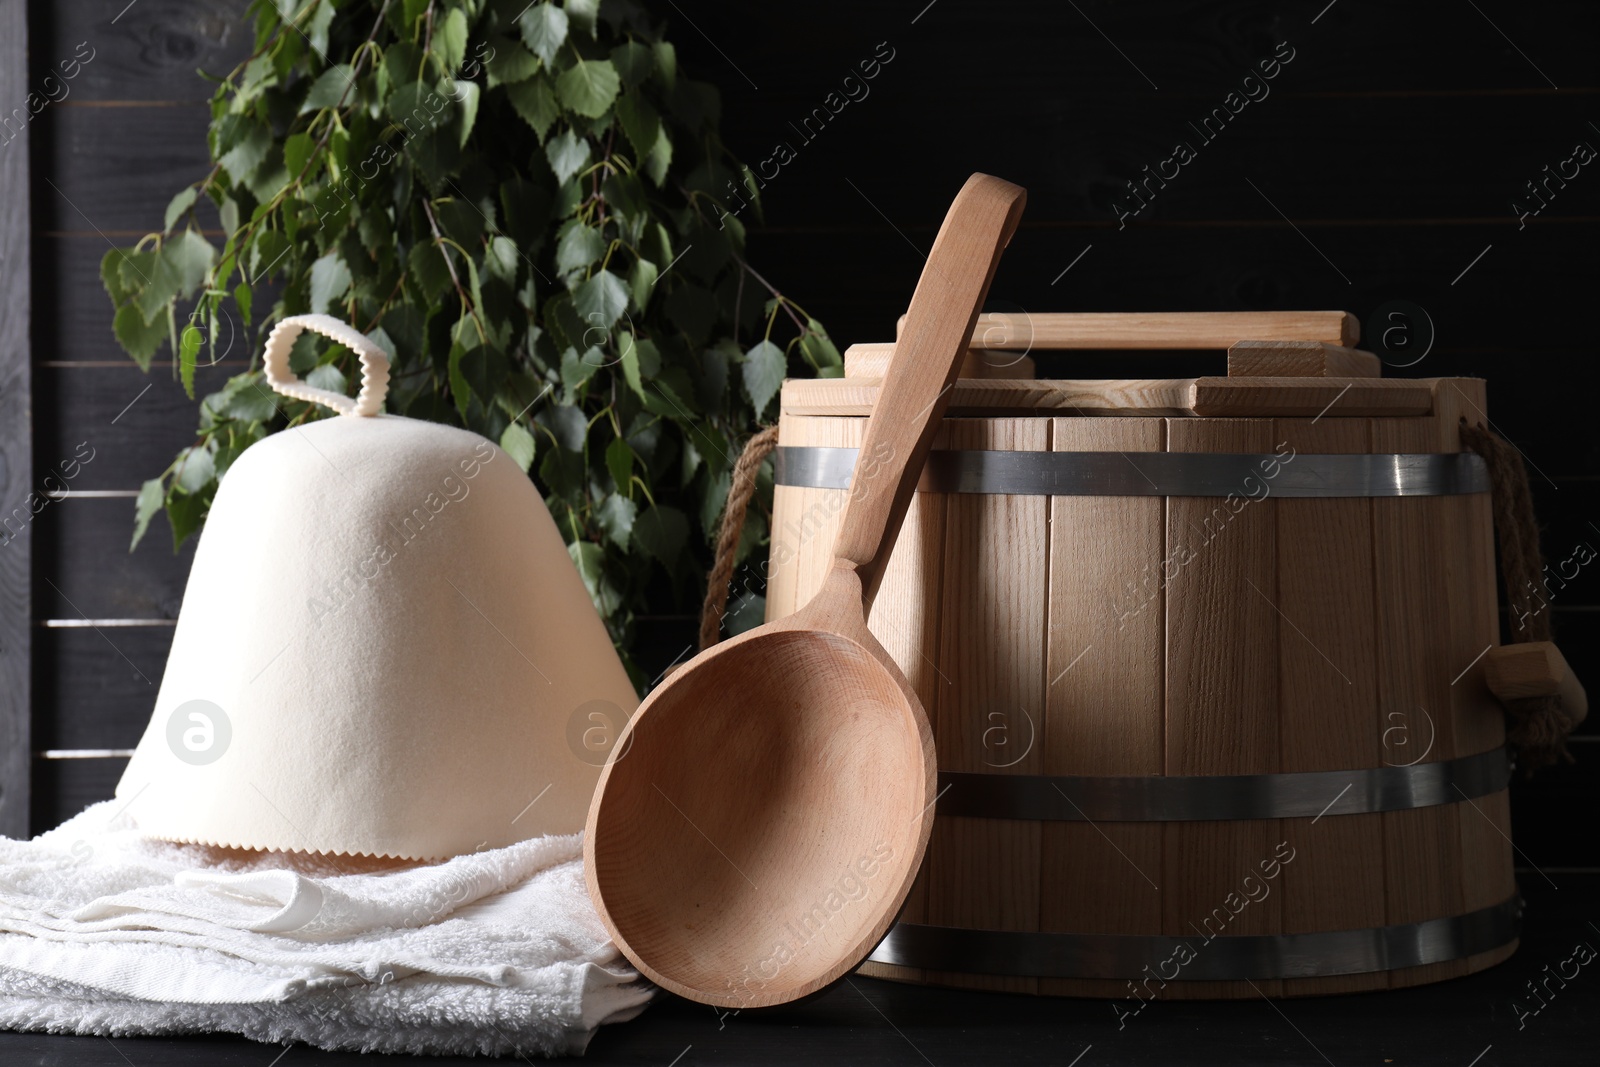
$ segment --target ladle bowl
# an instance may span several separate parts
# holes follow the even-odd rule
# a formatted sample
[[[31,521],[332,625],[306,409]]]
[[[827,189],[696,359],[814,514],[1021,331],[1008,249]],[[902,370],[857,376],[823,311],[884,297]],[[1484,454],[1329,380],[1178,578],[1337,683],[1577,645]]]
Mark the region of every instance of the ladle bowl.
[[[821,988],[844,974],[881,939],[905,895],[931,825],[916,808],[932,808],[935,784],[932,737],[919,705],[907,701],[899,673],[856,639],[825,631],[785,629],[748,634],[718,647],[715,669],[697,671],[663,690],[616,747],[619,757],[607,770],[606,803],[596,809],[587,842],[606,841],[604,851],[590,850],[592,875],[618,942],[649,947],[635,962],[658,985],[697,1001],[737,1008],[785,1002],[794,987]],[[760,678],[760,685],[728,685],[729,676]],[[674,741],[694,738],[687,751]]]

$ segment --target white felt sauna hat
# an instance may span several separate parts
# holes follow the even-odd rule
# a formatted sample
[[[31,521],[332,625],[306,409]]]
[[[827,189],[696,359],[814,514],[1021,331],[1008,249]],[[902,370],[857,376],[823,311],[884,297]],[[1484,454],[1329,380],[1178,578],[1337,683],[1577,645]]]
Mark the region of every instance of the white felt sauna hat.
[[[461,429],[379,413],[388,381],[387,357],[358,331],[329,316],[288,317],[270,333],[265,375],[278,393],[334,407],[341,415],[282,431],[248,448],[225,474],[198,545],[154,714],[116,790],[141,832],[152,837],[237,847],[433,859],[581,829],[606,751],[638,701],[548,510],[523,470],[495,444]],[[304,385],[288,370],[289,347],[305,328],[330,337],[359,353],[364,383],[356,400]]]

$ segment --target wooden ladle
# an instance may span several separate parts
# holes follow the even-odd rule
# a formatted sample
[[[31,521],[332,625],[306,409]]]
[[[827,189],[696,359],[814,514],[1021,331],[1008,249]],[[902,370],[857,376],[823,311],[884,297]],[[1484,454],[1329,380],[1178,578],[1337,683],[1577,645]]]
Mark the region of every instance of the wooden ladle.
[[[704,650],[648,696],[617,740],[588,813],[584,851],[588,890],[610,934],[622,951],[651,981],[691,1000],[724,1007],[757,1007],[792,1001],[823,988],[859,964],[888,931],[916,876],[933,823],[936,783],[934,744],[926,713],[897,665],[868,630],[866,619],[1003,248],[1014,231],[1025,201],[1024,189],[979,173],[968,180],[950,207],[920,278],[861,448],[831,568],[819,593],[798,612]]]

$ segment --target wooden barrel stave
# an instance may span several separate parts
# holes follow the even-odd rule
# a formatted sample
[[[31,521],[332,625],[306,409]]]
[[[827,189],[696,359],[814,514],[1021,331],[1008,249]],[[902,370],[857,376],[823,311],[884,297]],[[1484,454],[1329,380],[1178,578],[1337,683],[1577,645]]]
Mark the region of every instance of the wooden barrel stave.
[[[1047,773],[1059,775],[1158,775],[1164,773],[1164,598],[1159,571],[1165,540],[1165,501],[1159,497],[1051,497],[1050,629],[1044,734]],[[1041,930],[1141,935],[1161,928],[1162,825],[1153,823],[1046,822],[1044,840]],[[1052,451],[1153,452],[1165,450],[1166,419],[1130,417],[1109,419],[1061,418],[1052,419]],[[1127,996],[1126,980],[1040,978],[1040,993],[1108,997]]]
[[[1280,740],[1283,771],[1317,771],[1381,764],[1385,725],[1378,701],[1374,623],[1375,599],[1372,514],[1362,501],[1333,499],[1277,499],[1277,605],[1289,625],[1280,625],[1278,639],[1280,670]],[[1283,932],[1379,927],[1387,923],[1383,879],[1360,875],[1383,869],[1382,814],[1282,820],[1284,839],[1301,844],[1297,858],[1282,871]],[[1298,454],[1370,453],[1370,419],[1274,419],[1274,436]],[[1385,972],[1283,980],[1285,995],[1362,991],[1388,987]]]
[[[1002,774],[1043,774],[1043,746],[1029,742],[1018,757],[1012,754],[1041,721],[1047,627],[1047,586],[1038,576],[1049,573],[1046,496],[947,495],[942,587],[940,596],[939,709],[935,737],[941,769]],[[954,818],[937,820],[927,878],[928,922],[939,926],[1037,931],[1040,913],[1041,823],[1023,820]],[[1049,421],[1035,418],[947,420],[950,448],[966,450],[1048,451]],[[1038,992],[1036,978],[933,972],[929,981],[997,991]]]

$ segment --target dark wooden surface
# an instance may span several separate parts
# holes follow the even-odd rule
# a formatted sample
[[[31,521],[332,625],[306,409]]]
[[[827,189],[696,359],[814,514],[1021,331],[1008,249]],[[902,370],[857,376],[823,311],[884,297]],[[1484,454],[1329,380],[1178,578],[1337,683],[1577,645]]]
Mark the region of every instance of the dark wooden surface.
[[[1600,176],[1585,169],[1521,230],[1510,202],[1581,139],[1600,145],[1594,55],[1600,7],[1576,1],[1509,5],[1225,2],[999,3],[746,5],[700,1],[661,6],[687,68],[721,85],[726,141],[753,165],[785,140],[797,153],[766,189],[766,224],[753,231],[752,258],[846,342],[888,339],[949,195],[974,168],[1000,173],[1030,188],[1029,212],[994,285],[994,307],[1035,311],[1345,307],[1365,317],[1386,300],[1407,299],[1428,309],[1439,334],[1432,354],[1400,375],[1479,374],[1488,378],[1492,417],[1532,462],[1547,554],[1555,561],[1597,532],[1600,438],[1589,427],[1597,375],[1589,314],[1600,220]],[[203,171],[207,87],[194,70],[225,71],[247,46],[243,0],[68,1],[30,4],[33,82],[85,41],[95,52],[66,97],[32,122],[34,478],[86,441],[96,452],[72,488],[91,493],[51,505],[36,522],[31,615],[20,575],[8,586],[4,626],[33,618],[33,750],[130,747],[149,714],[192,550],[172,555],[160,519],[138,552],[126,553],[134,490],[189,440],[194,411],[166,366],[141,375],[114,345],[96,264],[109,243],[127,244],[156,225],[171,190]],[[1600,867],[1595,837],[1556,831],[1562,811],[1595,809],[1600,726],[1592,722],[1575,748],[1579,763],[1515,787],[1517,838],[1535,862]],[[121,760],[34,761],[34,830],[52,824],[111,788]],[[1563,590],[1552,607],[1567,656],[1591,683],[1600,585],[1591,568]],[[1187,130],[1283,40],[1296,50],[1262,100],[1252,103],[1210,144]],[[1122,182],[1163,157],[1177,138],[1195,141],[1199,155],[1124,229],[1111,209]],[[869,89],[807,142],[792,127],[884,42],[895,51]],[[1078,376],[1183,373],[1188,362],[1090,353],[1044,359],[1045,371]],[[642,659],[659,669],[693,639],[691,620],[653,621]],[[242,337],[225,366],[201,371],[201,387],[230,373],[250,354]],[[121,621],[117,627],[60,626],[86,619]]]
[[[31,381],[29,336],[31,307],[30,280],[29,140],[25,128],[12,127],[0,134],[7,142],[0,145],[0,515],[10,520],[0,527],[0,835],[20,836],[29,830],[30,674],[31,605],[29,599],[32,534],[30,497],[33,491]],[[0,101],[22,101],[28,86],[26,10],[21,0],[0,1]]]
[[[1571,957],[1578,943],[1600,948],[1593,907],[1600,876],[1557,876],[1558,889],[1528,871],[1520,876],[1529,908],[1522,948],[1508,961],[1488,972],[1436,985],[1378,993],[1299,1000],[1214,1002],[1155,1001],[1121,1027],[1112,1002],[963,992],[906,986],[856,976],[801,1005],[755,1013],[725,1014],[666,995],[632,1022],[602,1029],[590,1046],[585,1062],[684,1067],[760,1064],[812,1067],[818,1064],[1056,1067],[1247,1067],[1320,1067],[1357,1064],[1444,1067],[1592,1067],[1600,1021],[1600,960],[1580,968],[1564,987],[1553,980],[1542,1011],[1525,986],[1560,968],[1572,975]],[[302,1045],[281,1049],[234,1038],[108,1039],[0,1033],[0,1062],[41,1067],[143,1067],[147,1064],[189,1064],[210,1067],[290,1067],[371,1063],[355,1053],[325,1053]],[[482,1059],[417,1059],[444,1067],[466,1067]]]

